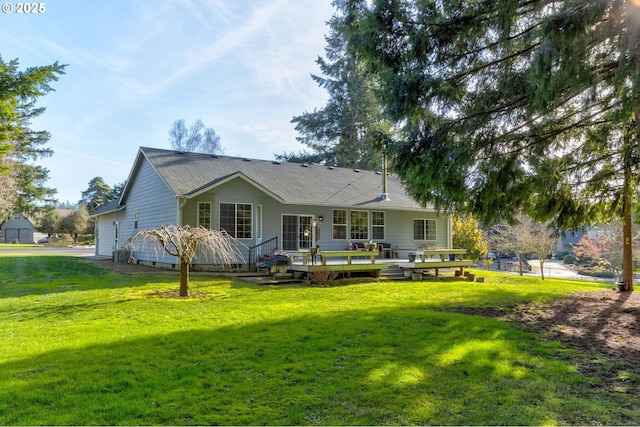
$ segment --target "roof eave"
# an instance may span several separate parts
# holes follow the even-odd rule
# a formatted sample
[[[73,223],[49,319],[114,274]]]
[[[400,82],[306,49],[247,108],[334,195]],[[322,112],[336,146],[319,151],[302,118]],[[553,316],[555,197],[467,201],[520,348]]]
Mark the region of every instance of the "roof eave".
[[[89,215],[90,218],[95,218],[100,216],[109,214],[122,211],[127,207],[125,206],[127,205],[118,203],[117,207],[115,208],[99,212],[95,212],[95,213]]]

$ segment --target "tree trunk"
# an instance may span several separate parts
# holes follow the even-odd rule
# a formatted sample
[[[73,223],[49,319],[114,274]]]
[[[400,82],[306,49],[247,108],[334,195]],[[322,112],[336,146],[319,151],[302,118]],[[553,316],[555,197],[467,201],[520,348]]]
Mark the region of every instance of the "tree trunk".
[[[544,271],[544,260],[543,258],[539,258],[540,263],[541,279],[542,280],[544,281],[545,280]]]
[[[519,264],[519,275],[522,276],[523,276],[523,254],[519,252],[518,254]]]
[[[632,222],[631,205],[630,174],[631,176],[630,166],[626,163],[625,168],[623,196],[623,263],[622,282],[627,282],[627,290],[633,291],[633,267],[632,244]]]
[[[623,144],[624,179],[623,198],[623,264],[622,281],[627,283],[627,290],[632,291],[633,287],[632,234],[631,225],[631,155],[633,143],[637,144],[640,137],[640,27],[638,17],[638,6],[633,6],[632,2],[629,2],[627,11],[628,19],[627,29],[629,40],[629,56],[631,60],[635,62],[635,72],[631,77],[634,92],[635,128],[635,134],[629,131],[624,135]]]
[[[189,264],[181,259],[180,264],[180,296],[186,297],[190,296],[189,283]]]

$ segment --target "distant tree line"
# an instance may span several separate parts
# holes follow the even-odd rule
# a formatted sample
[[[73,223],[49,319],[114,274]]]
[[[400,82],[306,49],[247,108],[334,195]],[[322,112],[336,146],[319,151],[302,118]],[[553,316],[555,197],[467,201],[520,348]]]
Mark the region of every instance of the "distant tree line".
[[[57,235],[69,235],[75,242],[81,237],[90,237],[94,234],[93,223],[89,217],[92,212],[101,207],[117,199],[121,194],[124,187],[124,183],[117,184],[112,187],[107,184],[101,177],[94,177],[89,181],[87,189],[83,191],[81,199],[74,205],[69,202],[46,206],[40,213],[33,218],[37,229],[51,237]]]
[[[82,206],[70,211],[54,209],[48,209],[38,218],[36,226],[39,231],[47,234],[49,238],[59,235],[68,235],[73,241],[77,243],[81,237],[88,237],[91,239],[94,233],[93,223],[89,217],[89,212],[86,206]],[[59,213],[63,211],[63,214]]]

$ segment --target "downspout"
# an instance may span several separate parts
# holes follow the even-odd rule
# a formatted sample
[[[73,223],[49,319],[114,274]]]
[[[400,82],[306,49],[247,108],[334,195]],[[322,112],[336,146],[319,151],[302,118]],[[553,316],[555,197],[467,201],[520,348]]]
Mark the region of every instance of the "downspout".
[[[98,225],[97,220],[94,219],[90,217],[88,219],[94,223],[94,241],[95,243],[94,256],[98,256],[99,244],[99,236]]]
[[[181,227],[183,224],[183,209],[187,202],[186,198],[180,196],[176,196],[177,204],[177,212],[176,225]]]

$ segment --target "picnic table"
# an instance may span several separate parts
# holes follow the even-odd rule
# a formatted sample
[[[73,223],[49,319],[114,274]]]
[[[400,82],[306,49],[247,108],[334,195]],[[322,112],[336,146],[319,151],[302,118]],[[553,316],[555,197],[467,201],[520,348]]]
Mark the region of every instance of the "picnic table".
[[[416,250],[416,256],[419,257],[422,262],[425,262],[428,258],[433,257],[439,258],[441,262],[444,261],[463,260],[463,255],[467,253],[466,249],[426,249],[424,250]],[[453,259],[450,258],[453,254]]]

